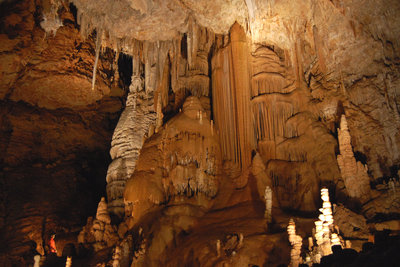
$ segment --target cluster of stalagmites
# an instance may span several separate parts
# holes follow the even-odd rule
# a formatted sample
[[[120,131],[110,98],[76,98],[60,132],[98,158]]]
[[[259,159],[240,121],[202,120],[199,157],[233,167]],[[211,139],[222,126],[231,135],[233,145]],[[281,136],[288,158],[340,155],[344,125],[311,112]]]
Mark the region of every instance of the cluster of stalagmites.
[[[302,236],[296,235],[295,224],[291,218],[287,230],[292,248],[291,253],[291,261],[290,265],[296,267],[303,262],[310,265],[313,263],[320,263],[322,257],[332,254],[332,246],[337,245],[350,248],[351,244],[349,241],[344,242],[344,241],[339,235],[339,228],[334,223],[331,203],[329,200],[329,194],[328,189],[324,188],[321,191],[321,198],[323,202],[323,206],[320,209],[319,221],[315,221],[314,237],[309,237],[308,240],[309,244],[306,258],[304,259],[300,258],[302,243]]]
[[[104,197],[99,202],[95,219],[89,216],[87,224],[80,233],[78,237],[78,242],[85,244],[91,244],[96,252],[97,251],[107,247],[110,247],[114,245],[118,242],[119,238],[117,234],[117,230],[116,226],[112,225],[110,216],[107,208],[107,204]]]

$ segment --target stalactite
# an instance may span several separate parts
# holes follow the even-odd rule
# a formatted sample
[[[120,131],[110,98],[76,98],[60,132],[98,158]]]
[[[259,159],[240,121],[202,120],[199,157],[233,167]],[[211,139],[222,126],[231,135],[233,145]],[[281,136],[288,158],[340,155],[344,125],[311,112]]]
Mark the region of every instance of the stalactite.
[[[99,30],[96,35],[96,41],[95,56],[95,60],[93,69],[92,80],[92,90],[94,90],[96,77],[97,69],[98,62],[99,58],[101,43],[101,33]]]
[[[44,20],[40,22],[40,26],[45,30],[46,35],[50,33],[54,36],[55,36],[58,29],[62,26],[63,26],[62,20],[59,18],[58,11],[61,5],[61,1],[55,0],[57,1],[51,0],[44,0],[43,3],[43,11],[42,15]]]

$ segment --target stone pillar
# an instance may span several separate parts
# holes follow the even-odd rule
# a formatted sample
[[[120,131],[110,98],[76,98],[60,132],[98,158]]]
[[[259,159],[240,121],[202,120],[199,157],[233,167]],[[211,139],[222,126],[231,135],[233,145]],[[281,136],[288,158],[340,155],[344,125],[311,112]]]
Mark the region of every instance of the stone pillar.
[[[337,160],[344,183],[349,196],[358,200],[362,203],[364,203],[370,199],[371,190],[370,185],[370,180],[367,172],[368,168],[360,162],[356,161],[352,148],[351,143],[351,138],[347,124],[347,121],[345,115],[342,115],[340,125],[340,129],[338,129],[338,137],[339,143],[340,155],[337,156]]]
[[[290,266],[293,267],[298,267],[301,262],[301,258],[300,256],[302,244],[302,240],[301,236],[297,235],[296,236],[296,231],[295,224],[293,220],[294,219],[290,219],[289,226],[288,224],[287,230],[289,237],[289,242],[290,242],[292,246],[291,253],[291,259]]]
[[[265,195],[264,193],[266,209],[265,212],[265,217],[267,221],[267,223],[271,223],[272,221],[272,191],[270,187],[268,185],[265,190]]]
[[[120,118],[113,135],[111,144],[110,155],[113,160],[108,169],[107,176],[107,188],[108,206],[110,213],[122,218],[125,212],[123,197],[126,181],[130,178],[135,168],[136,162],[145,139],[150,135],[150,129],[154,129],[157,115],[154,109],[154,102],[153,91],[149,90],[144,90],[144,82],[141,76],[140,64],[138,58],[133,58],[133,69],[132,82],[129,89],[130,91],[127,97],[126,106]]]

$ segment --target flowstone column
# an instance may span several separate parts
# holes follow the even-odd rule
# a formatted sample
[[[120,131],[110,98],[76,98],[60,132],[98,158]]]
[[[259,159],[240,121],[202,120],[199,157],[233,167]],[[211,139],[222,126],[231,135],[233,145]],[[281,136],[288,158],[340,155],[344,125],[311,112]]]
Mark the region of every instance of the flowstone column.
[[[107,185],[108,207],[111,214],[116,215],[121,218],[124,216],[124,207],[123,194],[126,182],[131,176],[135,168],[136,162],[145,139],[153,133],[157,115],[154,109],[154,90],[145,90],[143,78],[141,76],[139,58],[133,58],[133,69],[132,82],[129,89],[130,91],[127,97],[126,106],[120,118],[112,138],[110,153],[113,160],[108,169],[107,176]]]

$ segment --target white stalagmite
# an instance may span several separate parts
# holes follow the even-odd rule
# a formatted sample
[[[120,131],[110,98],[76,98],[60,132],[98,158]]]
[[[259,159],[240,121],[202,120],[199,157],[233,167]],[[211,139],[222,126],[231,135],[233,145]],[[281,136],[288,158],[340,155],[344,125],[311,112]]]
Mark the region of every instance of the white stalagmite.
[[[328,255],[332,253],[331,247],[330,230],[333,223],[333,218],[332,213],[331,204],[329,200],[329,192],[327,188],[321,188],[321,198],[323,201],[323,208],[320,209],[321,214],[319,216],[319,221],[315,222],[316,227],[315,236],[316,242],[318,246],[318,252],[321,257]]]
[[[289,237],[289,243],[290,241],[292,247],[291,252],[291,259],[290,266],[293,267],[298,267],[301,262],[301,258],[300,256],[302,244],[302,240],[301,236],[297,235],[296,236],[296,231],[295,224],[293,220],[294,219],[290,219],[289,224],[287,228],[287,230]]]
[[[334,233],[332,233],[331,238],[331,244],[332,246],[336,245],[340,245],[341,247],[341,244],[338,234]]]
[[[270,187],[268,185],[265,190],[264,196],[265,198],[265,207],[266,205],[265,213],[265,217],[267,221],[267,223],[271,223],[272,221],[272,191]]]
[[[35,255],[34,258],[34,263],[33,267],[39,267],[40,266],[40,262],[41,256],[39,255]]]
[[[66,263],[65,267],[71,267],[72,265],[72,257],[68,257],[67,256]]]
[[[341,115],[340,129],[338,129],[338,137],[339,143],[340,155],[337,156],[337,160],[344,183],[349,196],[355,198],[359,200],[363,203],[369,200],[371,192],[370,184],[370,180],[367,172],[368,170],[367,166],[363,164],[355,159],[351,144],[351,138],[348,127],[347,122],[345,115]]]

